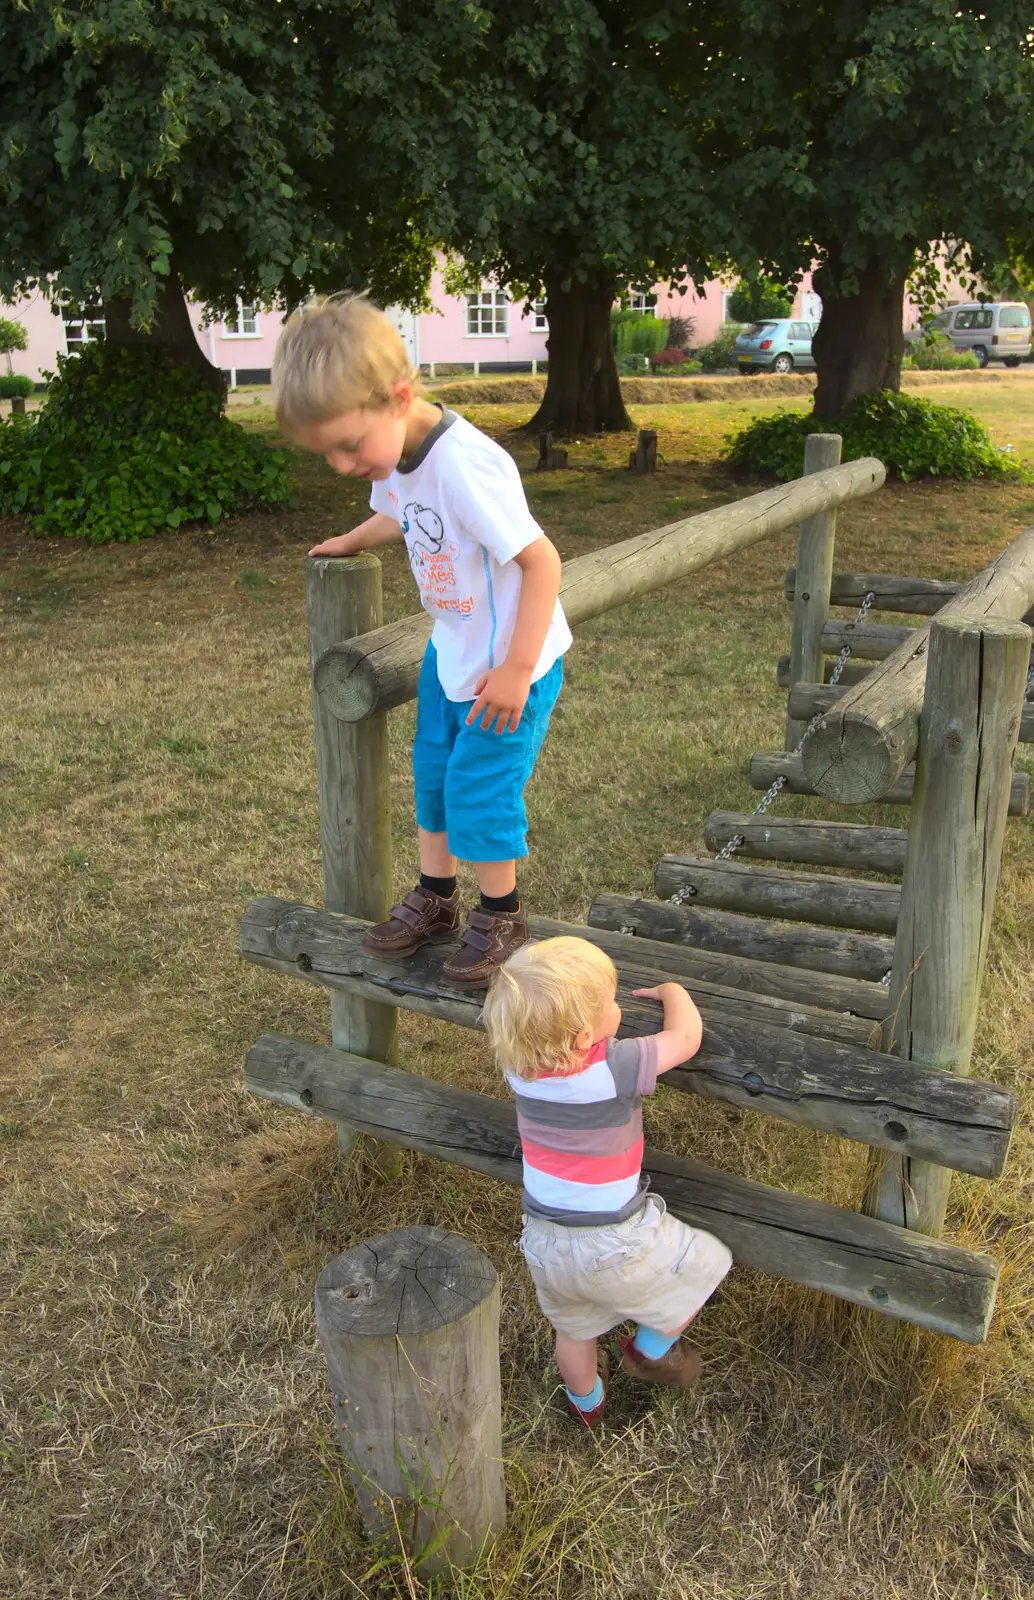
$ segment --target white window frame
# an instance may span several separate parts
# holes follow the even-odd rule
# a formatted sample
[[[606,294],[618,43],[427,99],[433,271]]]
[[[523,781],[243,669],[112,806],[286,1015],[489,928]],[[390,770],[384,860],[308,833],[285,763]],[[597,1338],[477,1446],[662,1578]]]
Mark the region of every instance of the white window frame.
[[[729,303],[737,288],[722,291],[721,324],[724,325],[730,322]]]
[[[466,294],[465,311],[465,337],[478,339],[493,338],[508,338],[510,331],[510,300],[506,291],[492,286],[484,286],[481,291]],[[486,312],[490,314],[492,327],[486,331],[481,325]],[[502,312],[502,329],[496,326]],[[472,328],[472,320],[477,324]]]
[[[649,305],[648,301],[649,291],[643,291],[635,292],[629,291],[626,296],[626,305],[628,310],[646,315],[655,314],[656,306]]]
[[[532,327],[535,332],[549,332],[548,318],[546,312],[546,302],[543,298],[532,302]]]
[[[65,354],[78,353],[87,345],[96,342],[103,342],[106,335],[106,327],[103,315],[93,316],[87,315],[70,317],[61,311],[61,323]],[[69,343],[69,332],[74,329],[81,330],[70,349]],[[101,333],[94,332],[99,328]]]
[[[223,337],[227,339],[251,340],[263,338],[259,322],[259,309],[257,301],[245,303],[238,296],[236,325],[225,320],[223,324]],[[253,322],[253,328],[249,331],[244,328],[245,321]],[[250,317],[246,314],[250,311]]]

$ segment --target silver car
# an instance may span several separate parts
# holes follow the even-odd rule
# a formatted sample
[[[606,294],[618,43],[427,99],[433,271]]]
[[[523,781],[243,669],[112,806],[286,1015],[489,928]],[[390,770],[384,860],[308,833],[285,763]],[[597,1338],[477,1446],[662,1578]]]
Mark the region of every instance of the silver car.
[[[1007,367],[1016,367],[1031,355],[1031,315],[1028,306],[1021,302],[975,302],[950,307],[939,313],[926,324],[923,331],[933,329],[947,336],[956,350],[973,352],[981,369],[993,360],[1002,360]],[[920,336],[917,329],[910,338]]]

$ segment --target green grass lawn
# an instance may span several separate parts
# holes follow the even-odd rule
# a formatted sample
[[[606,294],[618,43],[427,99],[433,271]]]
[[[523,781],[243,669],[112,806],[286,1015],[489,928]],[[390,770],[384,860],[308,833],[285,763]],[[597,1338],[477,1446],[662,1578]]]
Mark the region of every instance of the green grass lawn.
[[[495,1261],[503,1281],[502,1365],[510,1529],[496,1553],[438,1600],[869,1600],[1025,1600],[1034,1583],[1030,1081],[1030,973],[1034,951],[1034,849],[1030,821],[1012,822],[974,1070],[1017,1087],[1027,1106],[1001,1181],[955,1180],[949,1231],[1003,1261],[1000,1307],[989,1344],[974,1350],[896,1326],[759,1275],[736,1270],[698,1325],[708,1371],[699,1393],[655,1394],[616,1384],[611,1427],[600,1443],[575,1433],[560,1408],[547,1334],[511,1243],[519,1230],[517,1194],[481,1177],[407,1154],[397,1181],[380,1182],[368,1150],[343,1164],[331,1129],[250,1099],[242,1090],[242,1056],[262,1030],[327,1040],[326,995],[240,962],[235,935],[242,906],[260,892],[319,904],[320,872],[304,607],[304,551],[365,515],[362,489],[311,460],[297,462],[301,508],[135,546],[86,550],[0,523],[2,1018],[3,1308],[0,1567],[23,1600],[410,1597],[418,1592],[399,1565],[372,1568],[339,1467],[311,1308],[314,1279],[330,1255],[386,1228],[431,1222],[473,1238]],[[532,854],[521,882],[535,912],[581,920],[598,891],[650,894],[653,865],[666,850],[701,851],[707,813],[755,803],[744,772],[750,751],[780,745],[784,708],[773,670],[790,637],[781,579],[794,551],[789,534],[578,629],[555,722],[529,796]],[[728,432],[782,401],[636,407],[635,424],[659,429],[661,469],[647,480],[624,471],[630,436],[575,442],[568,473],[535,475],[534,444],[515,432],[529,408],[482,405],[469,415],[515,451],[534,512],[567,558],[744,494],[718,460]],[[837,567],[962,578],[978,570],[1034,517],[1030,485],[896,484],[840,513]],[[648,1107],[648,1138],[664,1148],[849,1205],[860,1192],[866,1152],[847,1143],[665,1090]],[[427,1076],[501,1094],[480,1038],[407,1014],[400,1064]],[[946,385],[936,395],[979,412],[997,439],[1034,463],[1034,384]],[[409,888],[415,869],[407,706],[390,715],[397,888]],[[416,597],[401,548],[383,559],[387,616],[411,612]],[[823,801],[781,800],[783,814],[831,815]],[[263,431],[272,424],[264,405],[234,413]],[[890,807],[850,815],[903,822]]]

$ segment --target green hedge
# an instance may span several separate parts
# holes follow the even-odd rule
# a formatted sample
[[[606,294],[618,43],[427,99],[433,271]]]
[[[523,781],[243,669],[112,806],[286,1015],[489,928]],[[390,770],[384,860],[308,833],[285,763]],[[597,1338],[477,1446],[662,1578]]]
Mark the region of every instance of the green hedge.
[[[932,329],[919,339],[906,344],[902,366],[904,370],[979,370],[979,363],[972,351],[958,351],[947,337]]]
[[[51,383],[45,405],[25,418],[7,418],[0,426],[0,514],[24,513],[33,534],[83,537],[94,544],[137,541],[191,521],[217,522],[227,515],[288,503],[292,493],[287,474],[288,456],[222,415],[223,394],[211,390],[194,370],[171,362],[165,351],[148,346],[114,346],[97,343],[75,356],[58,358],[59,375]]]
[[[16,397],[27,397],[35,393],[35,385],[32,379],[26,375],[0,373],[0,399],[10,399]]]
[[[984,426],[966,411],[895,392],[885,391],[858,399],[838,424],[809,415],[783,412],[756,421],[731,439],[727,457],[730,463],[758,475],[772,475],[785,481],[803,473],[805,440],[810,433],[837,431],[843,436],[843,460],[847,461],[873,455],[883,462],[889,474],[906,481],[925,475],[967,480],[983,477],[1028,479],[1030,475],[992,442]]]

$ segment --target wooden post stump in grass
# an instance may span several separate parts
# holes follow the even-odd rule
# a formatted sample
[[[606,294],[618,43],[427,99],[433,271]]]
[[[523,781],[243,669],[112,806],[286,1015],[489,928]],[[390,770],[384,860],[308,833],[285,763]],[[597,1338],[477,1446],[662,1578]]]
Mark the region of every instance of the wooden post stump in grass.
[[[912,810],[883,1049],[922,1065],[968,1074],[1003,842],[1032,631],[1017,621],[948,619],[933,621]],[[863,1208],[869,1215],[936,1236],[942,1232],[951,1172],[930,1162],[872,1151]]]
[[[819,512],[800,524],[797,553],[790,665],[790,687],[800,681],[821,682],[823,671],[822,630],[828,618],[835,542],[836,511]],[[811,434],[805,441],[804,475],[841,465],[842,436],[835,434]],[[785,748],[794,751],[808,724],[788,716],[786,721]]]
[[[325,909],[380,922],[386,917],[392,904],[391,803],[387,714],[380,713],[358,724],[346,724],[330,714],[314,687],[312,698],[314,720]],[[311,670],[328,647],[383,625],[381,562],[370,552],[348,558],[309,558],[306,575]],[[338,993],[331,996],[332,1039],[335,1047],[387,1063],[394,1059],[397,1028],[397,1009]],[[378,1164],[384,1176],[397,1174],[401,1155],[388,1145],[378,1150]],[[339,1126],[340,1147],[346,1152],[355,1138],[351,1129]]]
[[[657,434],[655,430],[641,428],[638,432],[636,446],[629,454],[629,468],[635,475],[648,475],[656,472],[657,448]]]
[[[467,1567],[498,1538],[505,1524],[505,1498],[501,1452],[501,1393],[498,1349],[499,1279],[490,1261],[468,1241],[435,1227],[413,1227],[380,1236],[332,1260],[320,1275],[315,1292],[317,1330],[329,1370],[341,1445],[366,1528],[374,1538],[400,1545],[422,1579],[449,1565]]]
[[[11,416],[26,416],[26,402],[24,396],[17,395],[12,397],[11,402]]]

